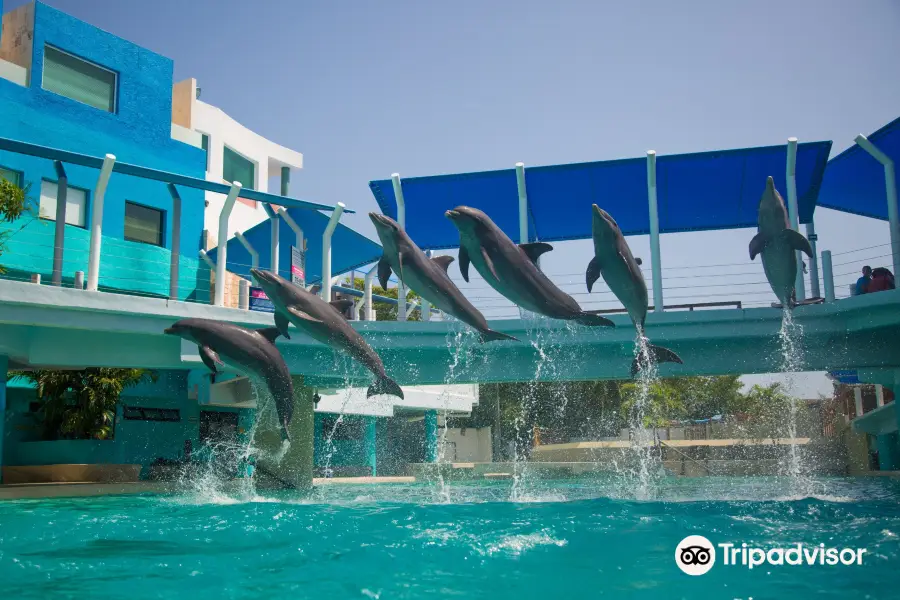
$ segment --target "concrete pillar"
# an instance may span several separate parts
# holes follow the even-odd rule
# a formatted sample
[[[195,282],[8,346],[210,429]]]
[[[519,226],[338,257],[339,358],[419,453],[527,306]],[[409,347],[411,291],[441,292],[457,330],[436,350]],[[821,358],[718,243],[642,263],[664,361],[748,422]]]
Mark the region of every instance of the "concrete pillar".
[[[425,411],[424,423],[425,433],[425,462],[438,462],[438,426],[437,411],[433,410]]]
[[[257,462],[257,476],[259,481],[271,483],[272,487],[292,488],[305,493],[310,492],[312,488],[314,445],[314,435],[313,388],[304,386],[304,376],[293,376],[295,405],[292,420],[288,428],[291,439],[290,446],[279,462],[272,458],[280,454],[282,447],[281,431],[277,428],[257,429],[255,439],[256,445],[260,452]]]
[[[372,476],[377,476],[377,457],[376,444],[377,440],[376,427],[376,417],[365,417],[365,446],[366,464],[370,467]]]
[[[6,400],[6,382],[8,371],[8,357],[0,355],[0,483],[3,483],[2,464],[3,466],[3,447],[5,442]]]
[[[855,404],[855,417],[860,417],[863,413],[862,394],[862,390],[858,385],[853,388]]]
[[[884,401],[883,386],[880,384],[875,384],[876,404],[876,408],[880,408],[884,406]]]
[[[900,438],[898,438],[898,432],[889,433],[877,436],[877,446],[880,471],[891,471],[900,470]]]

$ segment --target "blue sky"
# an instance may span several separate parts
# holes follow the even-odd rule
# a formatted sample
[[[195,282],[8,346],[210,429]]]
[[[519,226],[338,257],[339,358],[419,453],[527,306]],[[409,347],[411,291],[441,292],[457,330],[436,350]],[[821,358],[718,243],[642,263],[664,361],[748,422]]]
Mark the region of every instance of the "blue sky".
[[[783,143],[791,135],[803,141],[834,139],[833,155],[850,145],[856,133],[868,133],[898,116],[900,91],[895,62],[900,53],[900,4],[889,0],[813,0],[733,2],[714,1],[552,2],[531,0],[453,1],[307,2],[291,0],[158,0],[140,3],[117,0],[49,0],[48,4],[175,60],[175,79],[197,77],[204,100],[218,106],[250,128],[305,155],[305,168],[292,178],[292,196],[330,203],[342,201],[359,212],[344,221],[374,238],[365,212],[377,209],[366,183],[397,172],[409,176],[511,167],[517,161],[538,165],[642,156],[649,148],[664,154]],[[681,301],[740,298],[761,304],[774,300],[763,281],[761,268],[746,261],[750,230],[662,236],[664,268],[725,264],[737,266],[681,270],[680,275],[712,274],[712,278],[680,278],[682,289],[666,294]],[[815,213],[820,247],[838,253],[887,243],[887,224],[821,209]],[[583,272],[591,253],[589,242],[562,243],[542,261],[544,269],[571,292],[583,292]],[[886,247],[835,257],[840,295],[863,262],[888,264]],[[513,308],[476,282],[467,288],[489,318],[514,315]],[[630,239],[637,255],[650,257],[646,237]],[[587,307],[613,306],[582,294],[575,297]],[[24,2],[5,0],[7,10]]]

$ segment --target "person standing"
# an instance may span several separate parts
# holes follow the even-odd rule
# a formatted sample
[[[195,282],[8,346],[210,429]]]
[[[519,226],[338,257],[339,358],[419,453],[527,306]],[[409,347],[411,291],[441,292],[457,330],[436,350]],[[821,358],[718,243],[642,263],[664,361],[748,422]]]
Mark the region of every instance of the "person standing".
[[[856,287],[856,295],[860,295],[868,292],[868,286],[871,281],[872,277],[872,270],[870,266],[867,265],[862,268],[862,276],[857,280]]]

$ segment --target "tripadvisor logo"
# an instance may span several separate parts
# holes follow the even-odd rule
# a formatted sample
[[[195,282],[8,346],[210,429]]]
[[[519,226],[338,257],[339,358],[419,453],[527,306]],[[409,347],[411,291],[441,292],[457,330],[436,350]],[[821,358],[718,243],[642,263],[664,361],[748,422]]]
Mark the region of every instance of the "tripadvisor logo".
[[[862,565],[863,555],[868,551],[863,548],[842,548],[826,547],[824,543],[812,544],[797,543],[784,547],[776,547],[767,549],[751,546],[747,544],[721,543],[715,545],[703,536],[693,535],[685,538],[677,546],[675,552],[675,561],[679,568],[686,574],[694,576],[706,574],[716,564],[717,548],[724,566],[743,566],[751,570],[762,565],[775,566],[785,566],[822,565],[827,566],[846,565]]]

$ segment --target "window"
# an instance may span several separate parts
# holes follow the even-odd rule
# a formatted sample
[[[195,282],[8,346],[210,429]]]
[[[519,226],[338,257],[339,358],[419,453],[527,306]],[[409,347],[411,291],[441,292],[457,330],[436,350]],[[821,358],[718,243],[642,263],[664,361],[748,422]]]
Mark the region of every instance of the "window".
[[[255,189],[255,164],[229,148],[225,146],[223,160],[223,179],[230,184],[235,181],[240,182],[244,189]]]
[[[123,407],[123,416],[125,420],[163,421],[166,422],[180,422],[180,413],[179,409],[152,408],[129,406]]]
[[[23,172],[17,171],[0,166],[0,176],[8,181],[13,184],[19,187],[23,187]]]
[[[124,238],[129,241],[141,242],[158,246],[164,246],[163,235],[164,211],[125,201],[125,223]]]
[[[50,46],[45,46],[42,85],[44,89],[108,112],[116,112],[116,102],[117,74],[114,72]]]
[[[201,148],[205,151],[206,155],[206,171],[209,172],[209,137],[207,134],[201,133]]]
[[[66,224],[82,227],[86,226],[87,190],[85,190],[68,186],[66,201]],[[44,180],[41,183],[41,188],[39,214],[41,218],[55,221],[56,215],[58,186],[56,182]]]

